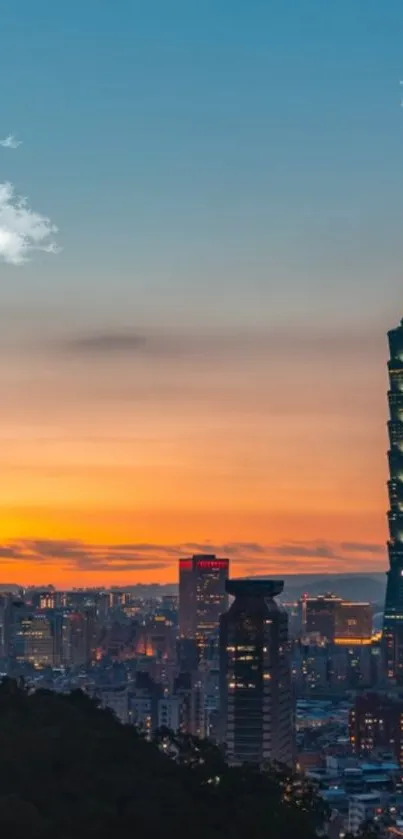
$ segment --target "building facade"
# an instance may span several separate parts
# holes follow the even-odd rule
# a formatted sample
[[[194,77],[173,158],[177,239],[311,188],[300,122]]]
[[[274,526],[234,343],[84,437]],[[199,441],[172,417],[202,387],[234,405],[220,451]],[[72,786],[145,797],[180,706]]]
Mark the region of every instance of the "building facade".
[[[304,633],[316,635],[329,642],[333,642],[335,637],[336,610],[338,605],[343,601],[338,597],[332,594],[327,594],[314,597],[305,597],[301,599],[302,617],[302,629]]]
[[[44,612],[38,611],[26,616],[20,623],[21,631],[23,639],[23,653],[19,661],[30,663],[36,668],[53,667],[55,663],[55,643],[53,627],[50,617]]]
[[[111,686],[99,689],[96,695],[100,702],[102,708],[107,708],[111,710],[123,725],[131,722],[130,705],[130,693],[127,685],[123,685],[121,686]]]
[[[276,762],[292,767],[294,758],[293,739],[293,706],[291,688],[291,676],[288,646],[288,620],[286,612],[279,607],[274,598],[281,593],[284,584],[280,581],[238,580],[227,581],[227,592],[235,598],[228,612],[221,617],[220,636],[220,683],[221,725],[229,762],[233,764]]]
[[[181,717],[180,698],[170,696],[170,697],[163,698],[158,701],[158,728],[166,728],[176,733],[180,730]]]
[[[367,756],[372,755],[376,752],[393,754],[398,764],[403,767],[403,697],[381,693],[367,692],[356,697],[355,703],[350,712],[349,726],[350,730],[350,739],[352,750],[356,755]]]
[[[218,558],[213,555],[196,555],[189,559],[180,559],[179,564],[179,630],[181,638],[196,639],[199,648],[203,650],[212,636],[218,632],[220,616],[226,609],[228,601],[225,585],[229,575],[229,560]]]
[[[356,835],[364,824],[375,821],[378,814],[382,813],[382,800],[380,795],[375,792],[369,792],[352,796],[349,803],[348,822],[348,829],[351,834]]]
[[[370,603],[364,602],[342,600],[337,606],[335,612],[335,644],[360,645],[371,644],[372,638],[373,609]]]
[[[94,656],[96,647],[96,636],[97,628],[94,609],[87,608],[83,611],[64,610],[61,631],[61,660],[63,665],[67,667],[74,667],[85,666],[91,661]]]
[[[389,525],[389,540],[388,544],[389,566],[385,604],[383,634],[383,646],[385,674],[388,682],[399,686],[403,686],[403,319],[399,326],[388,333],[390,356],[388,363],[389,381],[388,401],[389,405],[389,419],[388,423],[389,443],[388,459],[389,463],[389,479],[388,483],[389,501],[388,521]]]

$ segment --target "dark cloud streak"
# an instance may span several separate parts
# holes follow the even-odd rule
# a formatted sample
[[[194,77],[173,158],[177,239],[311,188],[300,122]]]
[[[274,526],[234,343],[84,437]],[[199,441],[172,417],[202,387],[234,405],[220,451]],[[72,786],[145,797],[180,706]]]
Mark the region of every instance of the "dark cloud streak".
[[[293,330],[286,328],[257,333],[250,331],[228,333],[206,331],[202,333],[175,334],[130,330],[101,331],[87,334],[80,334],[54,338],[47,346],[53,352],[72,357],[104,358],[110,356],[136,356],[166,359],[229,356],[250,356],[274,353],[289,357],[330,355],[334,356],[376,353],[381,345],[370,331],[359,333],[355,331],[330,328],[322,331],[302,328]]]
[[[331,563],[346,564],[370,557],[380,558],[386,554],[381,545],[354,542],[330,543],[320,540],[309,542],[287,542],[266,545],[254,542],[232,542],[221,544],[191,542],[172,545],[144,543],[98,545],[88,544],[79,540],[61,540],[32,539],[15,541],[0,545],[0,564],[12,562],[41,565],[47,567],[57,564],[65,571],[123,573],[171,569],[179,558],[195,554],[213,554],[229,557],[235,568],[243,566],[250,575],[258,569],[264,574],[278,563],[282,565],[287,561],[287,567],[301,568],[302,562],[311,560],[315,565],[314,570],[320,562],[331,571]]]
[[[386,546],[381,544],[368,543],[352,542],[341,542],[341,549],[353,553],[357,552],[360,553],[364,553],[380,555],[384,555],[386,552]]]

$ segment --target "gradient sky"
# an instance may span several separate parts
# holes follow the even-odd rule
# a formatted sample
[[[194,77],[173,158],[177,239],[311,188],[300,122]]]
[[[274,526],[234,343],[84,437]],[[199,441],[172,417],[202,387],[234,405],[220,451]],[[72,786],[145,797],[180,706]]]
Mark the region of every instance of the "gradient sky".
[[[71,585],[175,580],[177,555],[206,548],[231,555],[234,574],[381,569],[386,567],[386,331],[403,316],[403,108],[403,6],[400,0],[168,0],[14,0],[2,8],[0,35],[0,135],[13,133],[24,141],[18,149],[0,148],[0,181],[9,181],[58,227],[59,254],[36,253],[23,267],[0,263],[0,385],[1,389],[0,580]]]

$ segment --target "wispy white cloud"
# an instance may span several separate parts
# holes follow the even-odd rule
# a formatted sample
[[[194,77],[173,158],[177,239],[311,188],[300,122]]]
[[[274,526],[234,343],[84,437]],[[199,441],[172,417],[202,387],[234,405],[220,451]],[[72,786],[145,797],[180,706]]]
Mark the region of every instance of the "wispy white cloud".
[[[11,183],[5,182],[0,184],[0,256],[5,262],[16,265],[20,265],[27,261],[33,251],[43,251],[49,253],[55,253],[59,250],[54,239],[57,229],[47,217],[30,209],[25,198],[17,196]]]
[[[14,135],[10,134],[5,138],[1,140],[0,141],[0,145],[5,148],[12,149],[17,149],[22,143],[22,141],[17,140]]]

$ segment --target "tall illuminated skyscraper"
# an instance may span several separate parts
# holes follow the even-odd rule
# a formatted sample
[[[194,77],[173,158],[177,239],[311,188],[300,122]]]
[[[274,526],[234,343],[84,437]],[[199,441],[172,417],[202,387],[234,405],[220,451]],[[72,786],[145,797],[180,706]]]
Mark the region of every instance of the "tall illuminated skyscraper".
[[[218,558],[213,555],[196,555],[189,559],[180,559],[179,564],[179,628],[181,638],[192,638],[196,640],[200,649],[204,649],[208,642],[209,638],[218,632],[220,615],[226,610],[228,600],[225,585],[229,575],[229,560]]]
[[[222,738],[226,744],[229,763],[235,764],[252,763],[261,765],[267,761],[293,766],[294,756],[293,706],[291,687],[291,676],[288,643],[288,615],[274,599],[282,592],[284,582],[271,580],[237,579],[227,581],[227,591],[235,598],[228,612],[220,618],[220,690]]]
[[[399,686],[403,686],[403,319],[399,326],[388,333],[390,356],[388,365],[390,388],[388,392],[389,412],[388,430],[389,434],[389,479],[388,483],[389,499],[389,537],[388,548],[390,568],[387,575],[387,585],[384,616],[383,638],[384,664],[388,681]]]

